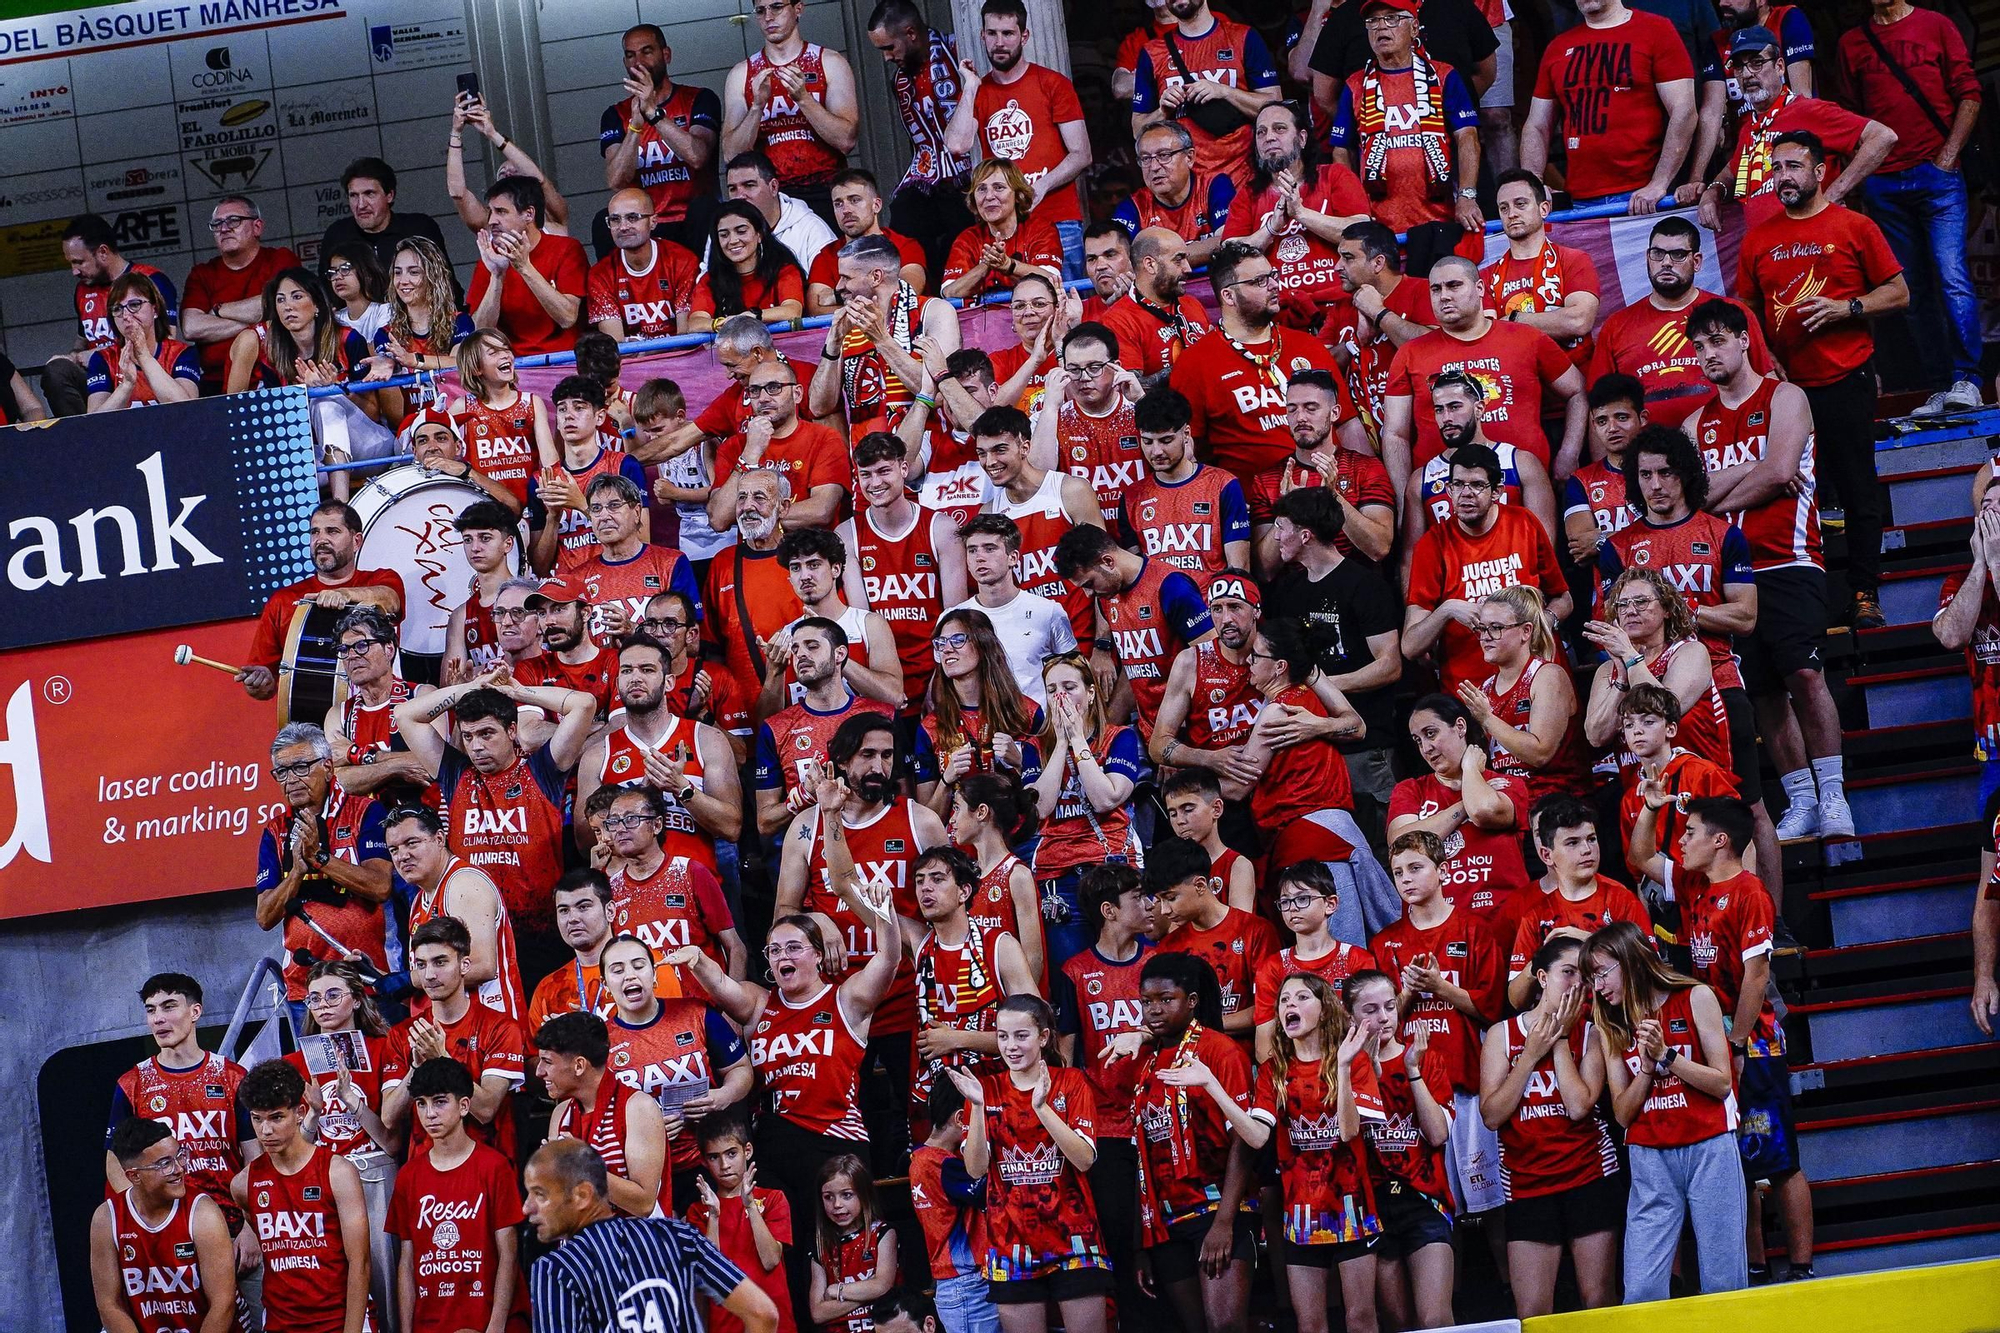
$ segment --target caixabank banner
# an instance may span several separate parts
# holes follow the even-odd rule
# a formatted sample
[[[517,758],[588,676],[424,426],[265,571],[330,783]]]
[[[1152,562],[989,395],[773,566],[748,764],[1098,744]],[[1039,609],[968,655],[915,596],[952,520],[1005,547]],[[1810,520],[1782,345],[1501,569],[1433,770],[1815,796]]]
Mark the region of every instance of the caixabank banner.
[[[305,533],[318,495],[306,392],[292,388],[70,418],[0,432],[0,614],[0,650],[127,634],[168,626],[193,625],[257,615],[271,592],[312,572]]]

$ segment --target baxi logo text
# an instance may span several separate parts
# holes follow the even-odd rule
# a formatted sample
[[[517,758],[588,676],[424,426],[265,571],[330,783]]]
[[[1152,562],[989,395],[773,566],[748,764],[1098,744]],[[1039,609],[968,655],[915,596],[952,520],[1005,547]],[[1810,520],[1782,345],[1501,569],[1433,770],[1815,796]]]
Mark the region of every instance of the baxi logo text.
[[[65,520],[71,532],[69,540],[56,519],[33,514],[10,519],[6,535],[14,546],[7,559],[6,576],[13,589],[30,593],[75,582],[84,583],[108,578],[103,542],[107,537],[118,562],[117,575],[127,577],[180,569],[183,556],[190,568],[222,563],[222,559],[187,530],[188,521],[208,496],[169,497],[162,453],[156,452],[134,466],[144,480],[144,516],[121,504],[89,508]]]

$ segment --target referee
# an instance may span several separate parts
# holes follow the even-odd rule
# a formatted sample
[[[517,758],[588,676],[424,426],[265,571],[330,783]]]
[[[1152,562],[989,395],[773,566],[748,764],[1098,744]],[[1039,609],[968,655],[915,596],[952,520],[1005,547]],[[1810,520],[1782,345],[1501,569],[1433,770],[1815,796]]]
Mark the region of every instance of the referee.
[[[717,1303],[743,1322],[747,1333],[775,1333],[778,1313],[771,1299],[699,1232],[679,1220],[621,1216],[607,1203],[607,1171],[599,1153],[575,1139],[565,1138],[548,1142],[528,1161],[525,1211],[542,1242],[556,1247],[533,1263],[529,1272],[534,1333],[681,1333],[706,1327],[708,1311],[697,1294]]]

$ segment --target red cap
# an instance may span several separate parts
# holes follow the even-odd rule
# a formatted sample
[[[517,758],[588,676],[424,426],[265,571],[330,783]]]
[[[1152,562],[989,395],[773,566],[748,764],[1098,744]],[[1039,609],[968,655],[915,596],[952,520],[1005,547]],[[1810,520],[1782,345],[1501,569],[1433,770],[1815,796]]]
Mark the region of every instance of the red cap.
[[[539,600],[551,604],[576,602],[585,600],[585,594],[579,586],[566,578],[558,576],[545,580],[538,589],[523,601],[530,604]]]
[[[1368,10],[1379,7],[1387,8],[1410,15],[1414,18],[1418,16],[1421,0],[1363,0],[1361,11],[1364,15]]]
[[[404,421],[398,433],[401,441],[407,446],[419,428],[428,425],[442,425],[463,444],[463,435],[457,419],[450,414],[435,406],[427,406],[408,416]]]
[[[1207,600],[1212,603],[1220,598],[1232,598],[1261,609],[1261,590],[1253,578],[1241,571],[1225,570],[1214,576],[1207,589]]]

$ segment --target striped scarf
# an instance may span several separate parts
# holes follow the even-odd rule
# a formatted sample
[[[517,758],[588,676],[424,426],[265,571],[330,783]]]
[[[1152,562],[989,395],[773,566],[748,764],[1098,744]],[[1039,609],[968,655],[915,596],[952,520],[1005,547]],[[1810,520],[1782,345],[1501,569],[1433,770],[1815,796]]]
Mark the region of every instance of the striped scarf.
[[[1412,50],[1411,76],[1417,125],[1412,132],[1419,138],[1424,160],[1428,199],[1443,202],[1452,196],[1449,134],[1443,110],[1443,80],[1419,44]],[[1390,134],[1387,127],[1388,102],[1381,71],[1373,58],[1363,67],[1362,94],[1357,111],[1357,128],[1367,139],[1361,175],[1370,198],[1382,199],[1388,195],[1387,163],[1391,137],[1406,139],[1406,133]]]

